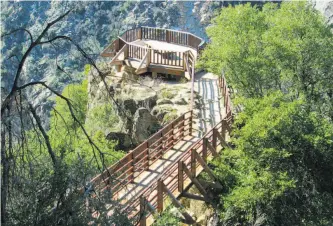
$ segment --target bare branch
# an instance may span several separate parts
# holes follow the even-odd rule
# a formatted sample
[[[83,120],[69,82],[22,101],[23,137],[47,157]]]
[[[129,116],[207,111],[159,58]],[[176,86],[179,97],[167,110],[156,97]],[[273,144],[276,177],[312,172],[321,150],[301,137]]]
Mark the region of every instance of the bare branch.
[[[29,108],[35,120],[38,127],[41,132],[46,144],[47,148],[48,151],[53,163],[54,167],[57,167],[57,159],[55,154],[52,149],[49,139],[49,137],[41,124],[41,123],[40,119],[31,103],[29,103]]]
[[[37,45],[45,35],[50,28],[55,24],[61,20],[69,14],[72,10],[69,10],[62,15],[57,18],[49,23],[48,23],[46,27],[38,37],[35,42],[36,44]]]
[[[23,31],[27,33],[28,33],[30,40],[30,44],[34,43],[33,42],[33,38],[32,35],[30,31],[24,28],[17,28],[19,29],[15,29],[9,32],[10,33],[6,33],[2,35],[1,34],[1,38],[6,37],[4,36],[8,36],[19,31]]]
[[[17,85],[19,78],[20,78],[24,63],[34,47],[38,46],[40,44],[38,44],[41,40],[46,34],[49,29],[55,24],[65,17],[66,16],[72,11],[70,10],[64,14],[60,16],[54,20],[52,22],[48,23],[46,27],[34,42],[32,42],[27,50],[24,54],[20,62],[19,63],[18,68],[15,75],[13,84],[12,88],[10,92],[6,97],[3,102],[1,106],[1,118],[3,117],[4,113],[5,110],[12,98],[15,94],[17,90]]]

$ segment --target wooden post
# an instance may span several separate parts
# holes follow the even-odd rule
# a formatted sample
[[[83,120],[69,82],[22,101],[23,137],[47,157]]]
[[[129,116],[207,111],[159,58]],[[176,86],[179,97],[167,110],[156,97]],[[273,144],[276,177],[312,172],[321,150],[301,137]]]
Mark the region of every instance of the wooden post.
[[[162,180],[158,180],[157,189],[157,209],[159,213],[163,211],[163,189],[164,185]]]
[[[191,173],[195,178],[196,176],[196,161],[195,150],[191,150],[191,165],[190,163],[191,167]]]
[[[138,30],[138,39],[140,39],[141,41],[142,37],[142,28],[141,26]]]
[[[207,194],[204,188],[200,183],[196,177],[189,171],[185,164],[183,166],[184,173],[185,172],[191,181],[195,184],[199,191],[203,196],[207,197]]]
[[[150,64],[151,62],[151,49],[150,48],[146,50],[149,51],[147,53],[146,64],[147,68]]]
[[[170,41],[169,36],[169,32],[170,31],[166,30],[166,42],[169,43]]]
[[[181,194],[183,192],[184,186],[183,170],[183,161],[179,161],[178,164],[178,190]]]
[[[192,129],[193,123],[193,109],[190,114],[189,127],[189,135],[192,136],[192,131],[193,127]]]
[[[183,139],[184,138],[185,130],[185,114],[182,115],[182,121],[184,122],[181,123],[181,127],[183,127],[180,132],[181,134],[181,138]]]
[[[203,138],[203,151],[202,149],[203,157],[204,161],[207,162],[207,148],[208,138]]]
[[[172,134],[171,132],[172,140],[172,144],[173,146],[175,142],[174,139],[175,141],[174,136],[174,129],[175,131],[174,127],[174,123],[171,124],[172,130]]]
[[[115,68],[117,72],[121,72],[122,65],[115,65]]]
[[[212,145],[215,150],[216,150],[217,146],[217,136],[218,130],[214,128],[213,131],[213,136]]]
[[[146,201],[145,197],[140,197],[140,226],[146,226]]]
[[[126,43],[126,46],[124,52],[124,60],[128,58],[129,52],[129,47]]]
[[[226,119],[223,119],[222,122],[222,129],[221,134],[222,138],[226,141],[226,134],[227,124]]]

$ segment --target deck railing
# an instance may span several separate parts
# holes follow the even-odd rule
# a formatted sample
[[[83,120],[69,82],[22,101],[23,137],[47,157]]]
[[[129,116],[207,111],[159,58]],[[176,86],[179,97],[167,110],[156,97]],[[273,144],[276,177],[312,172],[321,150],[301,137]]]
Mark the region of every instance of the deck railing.
[[[161,175],[153,179],[147,187],[138,193],[134,199],[129,200],[123,210],[127,212],[129,217],[140,221],[140,225],[145,225],[146,219],[150,215],[152,211],[147,211],[147,205],[149,205],[149,209],[159,212],[163,211],[163,203],[166,196],[165,191],[171,192],[168,194],[176,193],[181,194],[184,190],[184,182],[188,177],[193,182],[198,174],[199,167],[207,167],[207,161],[210,156],[217,156],[217,147],[222,146],[228,146],[226,139],[227,133],[231,131],[232,117],[232,112],[229,92],[225,77],[221,76],[219,79],[219,90],[224,98],[224,105],[226,110],[225,115],[222,120],[211,129],[207,133],[173,161]],[[118,162],[96,177],[91,181],[96,192],[102,192],[109,189],[112,193],[113,197],[117,197],[119,190],[132,182],[143,170],[148,170],[151,165],[159,159],[176,144],[187,136],[192,134],[193,112],[189,111],[182,115],[160,130],[125,156]],[[199,191],[204,193],[202,186]]]
[[[200,47],[204,45],[204,40],[190,33],[168,29],[157,28],[147,27],[139,27],[126,31],[115,40],[100,54],[104,57],[113,57],[117,51],[119,51],[122,47],[122,43],[119,43],[119,38],[128,43],[131,42],[142,39],[149,40],[153,40],[166,42],[184,46],[192,48],[198,51]]]
[[[189,176],[183,168],[187,168],[191,175],[190,176],[197,177],[197,170],[202,164],[198,159],[202,159],[206,165],[208,157],[213,156],[217,156],[217,147],[221,145],[226,147],[226,134],[231,131],[232,117],[231,105],[229,92],[224,75],[219,78],[219,90],[224,98],[224,105],[226,110],[224,118],[203,136],[200,140],[196,142],[185,152],[176,159],[174,161],[163,174],[156,178],[152,184],[136,195],[141,198],[136,199],[126,205],[128,206],[123,209],[129,213],[133,213],[132,217],[138,221],[140,221],[140,225],[145,225],[146,218],[150,216],[151,212],[147,210],[147,203],[152,206],[149,207],[156,210],[159,212],[163,210],[163,204],[165,196],[163,190],[160,185],[162,183],[171,193],[175,193],[178,189],[179,194],[183,192],[184,188],[184,182]],[[145,199],[144,204],[139,200]]]
[[[96,191],[102,191],[110,189],[115,197],[120,189],[133,181],[137,175],[146,170],[166,152],[171,149],[174,145],[185,137],[191,134],[192,130],[192,113],[190,110],[167,125],[133,150],[115,164],[110,167],[101,174],[92,179],[91,182],[94,186]]]
[[[147,27],[139,27],[129,30],[125,31],[120,37],[124,40],[128,42],[132,42],[139,39],[162,41],[179,45],[181,45],[193,48],[197,50],[204,43],[203,39],[200,38],[190,33],[175,30],[159,28]]]

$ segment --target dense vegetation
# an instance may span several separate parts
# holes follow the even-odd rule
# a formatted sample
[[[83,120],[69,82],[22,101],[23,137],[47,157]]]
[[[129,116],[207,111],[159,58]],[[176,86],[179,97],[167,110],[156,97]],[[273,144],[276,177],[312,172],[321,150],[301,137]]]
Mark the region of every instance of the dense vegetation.
[[[5,2],[1,2],[1,152],[1,223],[8,225],[87,225],[92,219],[92,215],[83,208],[93,189],[89,183],[90,179],[122,156],[123,152],[116,149],[116,143],[105,138],[105,128],[111,129],[118,122],[113,106],[114,102],[110,99],[110,104],[99,105],[87,113],[87,83],[84,65],[88,64],[97,71],[101,81],[104,77],[96,66],[102,64],[103,60],[98,57],[103,48],[118,35],[129,29],[140,26],[179,28],[204,35],[203,23],[198,26],[201,17],[192,11],[194,2],[176,3],[172,1],[164,2],[149,1],[139,2],[128,1],[118,2],[37,2]],[[115,208],[113,216],[106,219],[100,217],[96,222],[107,226],[111,222],[126,225],[131,223]],[[91,209],[97,209],[106,216],[105,200],[110,204],[110,197],[100,197],[90,201]],[[222,4],[206,4],[206,18],[211,14],[210,9]],[[77,192],[84,187],[85,193]],[[115,202],[114,207],[120,207]]]
[[[208,30],[208,34],[212,41],[203,52],[200,64],[206,66],[208,70],[218,74],[223,70],[229,84],[233,89],[234,103],[243,110],[236,115],[232,141],[234,148],[225,150],[221,156],[214,161],[215,171],[224,187],[224,191],[220,196],[220,216],[224,225],[234,225],[238,223],[242,225],[333,225],[333,219],[333,74],[333,34],[321,15],[305,2],[289,2],[280,4],[266,4],[261,8],[253,7],[248,4],[235,7],[224,8]]]
[[[192,14],[193,3],[157,2],[65,2],[1,2],[2,9],[1,93],[1,221],[7,225],[88,225],[92,221],[101,225],[132,225],[121,210],[120,204],[112,201],[108,193],[97,198],[88,199],[94,191],[89,179],[123,156],[123,152],[116,149],[116,142],[105,139],[105,132],[102,128],[112,128],[117,122],[111,98],[110,104],[99,105],[87,114],[87,75],[90,69],[97,71],[100,79],[104,78],[95,63],[102,48],[117,35],[130,28],[143,25],[176,28],[180,28],[204,36],[202,25],[197,30],[200,18]],[[210,71],[220,75],[223,70],[233,91],[234,102],[242,111],[236,115],[232,142],[233,149],[226,149],[220,157],[213,162],[215,172],[224,186],[218,205],[222,224],[227,225],[332,225],[333,221],[333,39],[331,31],[320,14],[307,4],[290,2],[281,4],[266,4],[259,7],[246,5],[224,8],[207,31],[211,42],[204,51],[199,63]],[[167,210],[157,221],[155,225],[176,225],[180,220]],[[96,210],[102,215],[96,220],[84,207],[88,200],[91,209]],[[112,216],[106,217],[110,206],[114,206]],[[221,7],[220,3],[211,3],[208,8]]]

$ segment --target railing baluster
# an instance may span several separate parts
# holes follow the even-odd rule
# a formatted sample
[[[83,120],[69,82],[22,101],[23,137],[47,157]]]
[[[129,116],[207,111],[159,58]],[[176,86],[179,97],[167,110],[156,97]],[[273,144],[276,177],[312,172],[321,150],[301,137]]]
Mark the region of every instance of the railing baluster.
[[[184,186],[183,168],[183,161],[179,161],[178,164],[178,190],[181,194],[183,192]]]
[[[140,197],[140,226],[146,226],[146,207],[147,203],[146,202],[146,198],[144,197]]]
[[[162,212],[163,210],[163,185],[164,187],[163,182],[163,180],[159,179],[161,180],[158,180],[157,185],[157,208],[158,212]]]

